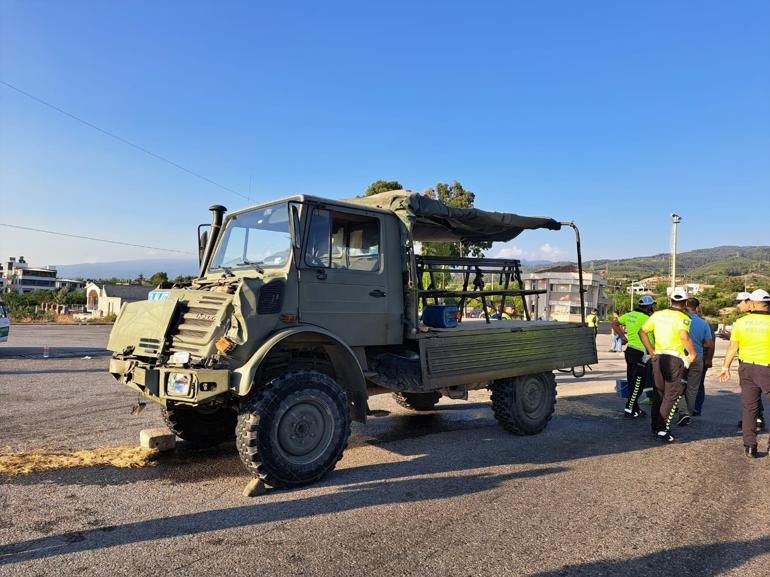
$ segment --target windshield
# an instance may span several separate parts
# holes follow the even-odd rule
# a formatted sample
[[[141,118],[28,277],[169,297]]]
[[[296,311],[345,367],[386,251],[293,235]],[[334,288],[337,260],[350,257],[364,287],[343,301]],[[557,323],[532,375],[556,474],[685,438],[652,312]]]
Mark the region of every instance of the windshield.
[[[239,214],[228,219],[227,224],[218,248],[211,262],[210,270],[226,268],[277,268],[285,265],[289,257],[291,246],[291,236],[289,224],[289,211],[288,202],[274,205]]]

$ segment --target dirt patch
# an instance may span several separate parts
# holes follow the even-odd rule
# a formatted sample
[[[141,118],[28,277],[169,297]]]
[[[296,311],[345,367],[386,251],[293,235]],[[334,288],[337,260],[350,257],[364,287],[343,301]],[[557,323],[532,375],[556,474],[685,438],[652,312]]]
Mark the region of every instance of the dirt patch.
[[[151,466],[155,464],[158,454],[156,450],[148,449],[141,447],[115,447],[67,452],[61,452],[42,449],[29,452],[17,453],[0,453],[0,474],[11,475],[21,475],[61,469],[82,467],[111,466],[119,468],[137,468]]]

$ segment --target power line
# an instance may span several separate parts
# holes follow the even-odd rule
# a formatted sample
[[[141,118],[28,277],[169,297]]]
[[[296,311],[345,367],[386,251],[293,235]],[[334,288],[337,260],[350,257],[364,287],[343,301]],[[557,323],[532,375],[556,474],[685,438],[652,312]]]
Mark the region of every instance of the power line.
[[[0,223],[0,226],[28,231],[50,234],[73,238],[89,240],[93,241],[125,246],[170,252],[193,255],[194,253],[187,251],[136,244],[128,243],[124,242],[72,234],[29,227],[4,223]]]
[[[0,83],[33,100],[81,123],[106,135],[183,171],[189,174],[243,198],[249,200],[249,197],[231,188],[221,184],[211,179],[185,167],[159,154],[153,152],[142,146],[128,140],[110,131],[103,129],[96,125],[60,108],[1,79]]]

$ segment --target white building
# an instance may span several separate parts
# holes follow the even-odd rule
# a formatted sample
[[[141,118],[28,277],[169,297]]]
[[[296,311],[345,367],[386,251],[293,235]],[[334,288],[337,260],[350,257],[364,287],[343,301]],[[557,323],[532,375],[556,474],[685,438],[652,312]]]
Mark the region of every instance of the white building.
[[[105,284],[100,286],[94,283],[88,283],[86,286],[86,311],[93,316],[100,317],[104,317],[113,314],[118,314],[123,304],[143,300],[147,300],[149,294],[155,287],[147,285],[133,285]]]
[[[544,294],[526,296],[532,318],[547,320],[570,321],[577,322],[581,321],[579,277],[577,267],[572,265],[567,265],[544,270],[524,275],[525,289],[530,290],[545,290]],[[584,271],[583,276],[585,314],[589,314],[595,307],[599,312],[600,319],[606,317],[607,307],[613,303],[604,292],[603,287],[607,286],[607,282],[597,274]]]
[[[81,281],[57,278],[57,270],[53,267],[30,267],[22,255],[17,259],[11,256],[0,268],[0,290],[21,293],[27,293],[36,290],[46,290],[51,291],[66,287],[72,290],[82,289],[85,284]]]

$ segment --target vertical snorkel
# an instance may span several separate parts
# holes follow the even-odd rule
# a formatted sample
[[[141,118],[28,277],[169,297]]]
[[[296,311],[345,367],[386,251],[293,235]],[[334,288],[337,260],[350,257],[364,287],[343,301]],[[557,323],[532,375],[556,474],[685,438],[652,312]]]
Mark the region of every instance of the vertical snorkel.
[[[222,228],[224,214],[227,209],[221,205],[212,205],[209,209],[212,213],[211,231],[206,243],[204,251],[200,260],[200,266],[199,279],[205,275],[212,257],[214,248],[216,244]]]

